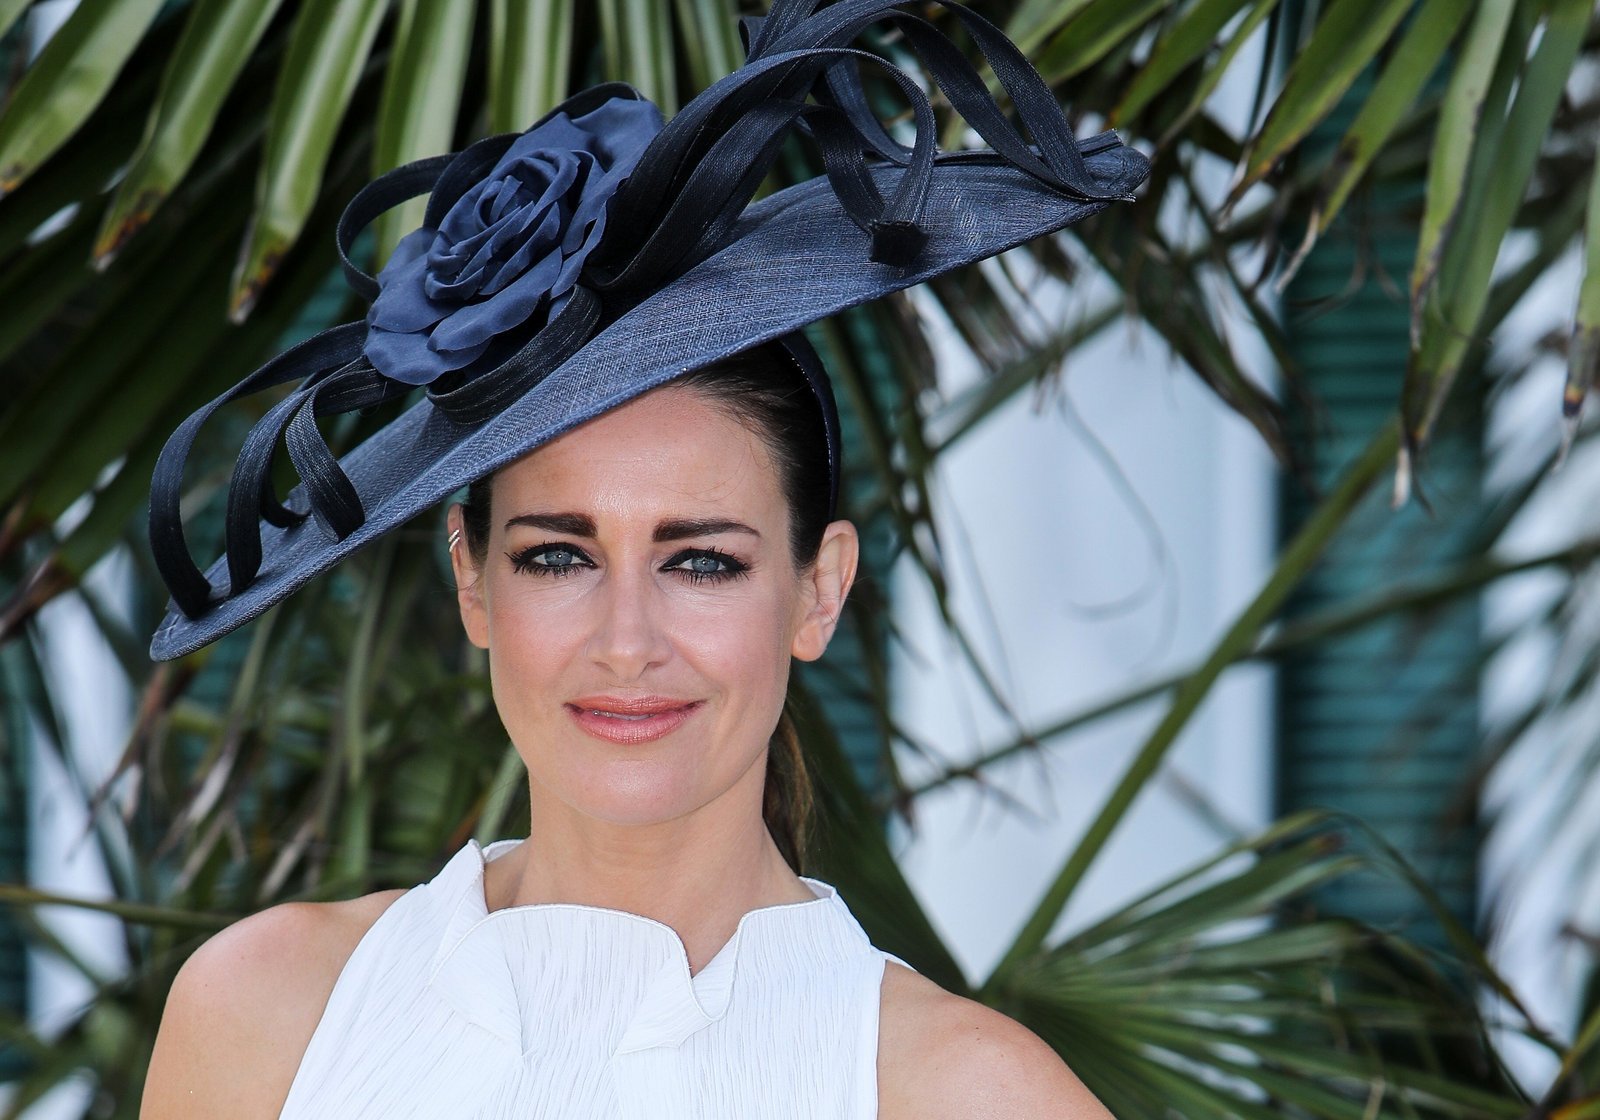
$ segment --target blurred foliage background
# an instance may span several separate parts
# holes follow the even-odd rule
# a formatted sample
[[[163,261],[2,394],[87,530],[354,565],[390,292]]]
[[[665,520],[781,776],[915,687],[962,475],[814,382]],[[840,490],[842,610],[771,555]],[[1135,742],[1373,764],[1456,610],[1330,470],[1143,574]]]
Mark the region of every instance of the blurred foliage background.
[[[1045,1037],[1119,1117],[1600,1117],[1600,984],[1574,996],[1579,1031],[1557,1037],[1537,1024],[1485,956],[1486,932],[1462,920],[1390,842],[1351,814],[1306,806],[1090,926],[1052,939],[1053,922],[1219,678],[1241,660],[1282,660],[1389,620],[1425,633],[1443,607],[1534,567],[1563,582],[1553,609],[1520,625],[1556,645],[1555,672],[1488,735],[1474,787],[1508,759],[1579,754],[1548,779],[1580,790],[1597,765],[1592,721],[1556,735],[1551,726],[1592,702],[1600,632],[1592,623],[1594,538],[1512,560],[1498,547],[1523,512],[1547,500],[1556,459],[1595,461],[1581,410],[1600,355],[1600,194],[1595,14],[1589,0],[999,0],[978,6],[1023,46],[1085,134],[1111,126],[1155,160],[1142,198],[1027,248],[1035,273],[1069,282],[1094,271],[1116,290],[1103,306],[1045,337],[1018,317],[1012,269],[971,270],[930,290],[989,375],[968,395],[939,398],[924,321],[899,297],[817,327],[850,425],[851,517],[870,530],[869,577],[852,598],[846,663],[796,675],[792,699],[812,751],[824,822],[810,871],[838,884],[875,941],[951,989],[995,1005]],[[40,651],[38,612],[61,595],[82,596],[136,696],[134,728],[112,778],[92,784],[71,756],[116,899],[62,899],[17,883],[0,886],[10,926],[84,975],[96,994],[60,1035],[39,1037],[19,1012],[0,1021],[16,1114],[69,1078],[91,1075],[85,1115],[132,1117],[167,985],[189,951],[228,920],[283,900],[339,897],[422,880],[469,837],[500,837],[526,812],[526,788],[493,707],[483,662],[464,640],[437,547],[441,512],[389,537],[237,634],[180,662],[151,665],[144,650],[166,603],[144,540],[144,505],[156,453],[179,421],[289,342],[360,314],[337,275],[331,229],[345,202],[373,174],[529,123],[576,88],[620,76],[670,111],[740,62],[736,0],[90,0],[74,5],[0,0],[5,99],[0,122],[0,636],[9,822],[22,819],[14,766],[32,726],[57,744],[72,705]],[[908,558],[947,606],[930,474],[942,453],[1130,315],[1144,324],[1272,449],[1300,503],[1272,574],[1203,660],[1171,679],[1139,683],[1082,721],[1157,696],[1166,712],[990,976],[965,977],[911,893],[883,836],[888,814],[910,815],[918,796],[1074,729],[1042,728],[971,766],[914,788],[900,777],[886,684],[893,629],[881,592],[889,565]],[[1454,401],[1492,402],[1551,354],[1567,364],[1563,443],[1537,449],[1479,511],[1444,569],[1331,594],[1308,613],[1285,613],[1354,524],[1429,501],[1430,448]],[[1386,280],[1401,337],[1369,370],[1386,402],[1364,439],[1329,456],[1317,437],[1327,389],[1305,378],[1280,302],[1321,246],[1346,245],[1352,277],[1370,268],[1375,222],[1406,230],[1407,256]],[[219,497],[240,435],[273,401],[246,401],[201,436],[185,501],[191,545],[203,561],[221,551]],[[131,970],[112,976],[77,956],[34,912],[56,902],[118,914]],[[1328,888],[1358,877],[1386,883],[1432,913],[1437,938],[1417,938],[1328,906]],[[1528,1088],[1509,1076],[1479,1006],[1490,993],[1519,1032],[1560,1061],[1552,1083]],[[1220,318],[1218,291],[1244,309],[1279,370],[1276,386],[1250,376]],[[83,582],[111,554],[132,564],[132,603],[108,602]],[[1550,317],[1540,282],[1577,257],[1584,271],[1579,301]],[[358,247],[376,263],[421,214],[421,200],[388,215]],[[1245,128],[1212,113],[1214,91],[1242,73],[1256,91]],[[1521,354],[1486,346],[1513,314],[1550,320]],[[335,450],[353,447],[395,411],[340,416],[327,435]],[[817,173],[816,153],[794,142],[770,187]],[[886,20],[866,44],[914,69],[912,51]],[[940,4],[903,6],[961,35]],[[46,8],[66,19],[32,56]],[[1219,199],[1197,184],[1222,169],[1230,185]],[[948,147],[971,142],[945,105]],[[1417,517],[1407,539],[1436,532]]]

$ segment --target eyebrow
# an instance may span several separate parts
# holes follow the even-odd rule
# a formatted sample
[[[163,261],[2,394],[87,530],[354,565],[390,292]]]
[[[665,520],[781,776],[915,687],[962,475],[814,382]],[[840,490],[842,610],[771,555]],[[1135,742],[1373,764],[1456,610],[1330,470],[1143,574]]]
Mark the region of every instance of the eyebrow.
[[[683,518],[665,520],[657,524],[652,535],[653,542],[666,542],[730,532],[744,533],[760,539],[761,535],[756,529],[739,521],[723,518]],[[586,514],[571,512],[527,513],[510,518],[505,525],[507,531],[516,526],[523,525],[552,532],[594,539],[597,534],[594,520]]]
[[[594,520],[586,515],[575,513],[529,513],[511,517],[506,523],[505,527],[507,531],[518,525],[524,525],[552,532],[593,538],[595,534]]]
[[[686,519],[671,519],[658,523],[652,535],[652,540],[656,542],[667,542],[731,532],[746,534],[759,539],[761,535],[756,529],[736,520],[724,518],[690,518]]]

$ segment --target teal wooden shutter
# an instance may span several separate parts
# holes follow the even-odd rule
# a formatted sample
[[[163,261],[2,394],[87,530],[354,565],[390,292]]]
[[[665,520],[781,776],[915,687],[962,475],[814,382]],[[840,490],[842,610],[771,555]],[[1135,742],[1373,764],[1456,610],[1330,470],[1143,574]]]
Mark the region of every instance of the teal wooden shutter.
[[[1315,805],[1347,810],[1370,823],[1420,870],[1456,917],[1471,927],[1476,909],[1477,812],[1458,797],[1478,750],[1479,602],[1468,596],[1426,619],[1394,617],[1296,653],[1282,662],[1278,680],[1277,807],[1280,814]],[[1396,409],[1406,364],[1409,324],[1405,291],[1414,251],[1423,182],[1420,178],[1353,200],[1332,231],[1313,249],[1286,293],[1287,338],[1312,390],[1326,405],[1326,423],[1316,432],[1315,477],[1325,487]],[[1398,513],[1390,509],[1388,485],[1377,487],[1288,605],[1290,619],[1434,572],[1462,558],[1479,508],[1483,469],[1481,380],[1466,373],[1443,417],[1421,481],[1438,514],[1431,518],[1415,499]],[[1318,896],[1325,907],[1387,927],[1407,927],[1418,939],[1437,945],[1443,936],[1414,894],[1397,880],[1368,877],[1340,881]],[[1313,164],[1341,136],[1364,89],[1360,85],[1307,142]],[[1301,487],[1287,479],[1280,494],[1284,540],[1302,524],[1312,507]],[[1297,410],[1299,441],[1310,435],[1303,410]],[[1328,301],[1332,306],[1315,314],[1309,301]]]

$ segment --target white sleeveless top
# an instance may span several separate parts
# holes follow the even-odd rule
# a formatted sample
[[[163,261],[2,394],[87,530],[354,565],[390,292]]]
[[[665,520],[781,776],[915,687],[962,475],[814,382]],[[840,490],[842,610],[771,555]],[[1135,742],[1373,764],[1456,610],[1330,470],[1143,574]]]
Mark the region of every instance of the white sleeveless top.
[[[486,909],[484,865],[523,841],[506,838],[482,847],[470,840],[433,879],[399,896],[364,935],[341,972],[292,1084],[279,1120],[355,1120],[425,1116],[442,1120],[872,1120],[877,1114],[876,1065],[881,984],[886,961],[901,959],[874,947],[833,885],[803,876],[816,899],[757,908],[744,914],[728,943],[692,978],[685,946],[672,926],[627,911],[563,902]]]

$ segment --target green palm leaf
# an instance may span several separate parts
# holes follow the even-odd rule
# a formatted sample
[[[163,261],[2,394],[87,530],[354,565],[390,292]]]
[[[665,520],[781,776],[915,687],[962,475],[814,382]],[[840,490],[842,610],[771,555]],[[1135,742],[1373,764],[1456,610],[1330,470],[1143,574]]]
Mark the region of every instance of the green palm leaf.
[[[629,81],[660,107],[664,115],[670,117],[677,109],[677,79],[669,0],[597,0],[603,40],[603,72],[608,79]]]
[[[420,0],[402,0],[391,58],[385,74],[373,152],[373,173],[379,174],[413,160],[452,151],[471,42],[474,14],[474,5]],[[376,261],[385,261],[402,234],[421,225],[427,201],[419,197],[383,213],[376,223]]]
[[[152,672],[142,642],[164,597],[147,560],[140,514],[158,447],[177,422],[283,342],[345,316],[327,229],[364,176],[492,133],[523,129],[574,89],[609,76],[631,80],[669,111],[739,62],[734,0],[488,0],[486,19],[470,4],[319,0],[174,3],[84,2],[19,77],[0,116],[0,300],[0,356],[10,391],[0,409],[0,656],[6,691],[48,728],[70,702],[38,664],[29,620],[109,554],[133,555],[144,592],[135,619],[85,596],[142,698],[119,773],[142,782],[141,819],[125,823],[98,789],[95,842],[111,868],[134,974],[100,986],[81,1018],[48,1046],[15,1023],[0,1029],[36,1062],[15,1100],[33,1100],[76,1069],[100,1074],[103,1096],[130,1117],[166,985],[204,930],[163,918],[241,914],[286,898],[327,898],[418,881],[469,836],[494,837],[526,810],[526,780],[496,718],[480,652],[465,646],[437,554],[398,543],[432,521],[352,560],[216,648]],[[1568,77],[1593,59],[1592,14],[1581,0],[1328,0],[1284,72],[1252,61],[1259,42],[1274,56],[1299,7],[1262,0],[1001,0],[992,7],[1085,128],[1107,117],[1157,160],[1143,198],[999,261],[816,328],[856,435],[850,469],[866,477],[853,517],[885,529],[885,553],[927,584],[956,649],[1003,714],[1014,706],[956,612],[935,500],[940,457],[1071,363],[1108,328],[1138,322],[1289,464],[1299,455],[1288,422],[1306,404],[1264,283],[1288,281],[1282,246],[1333,235],[1335,216],[1360,223],[1366,191],[1430,176],[1412,290],[1419,335],[1403,388],[1407,471],[1444,400],[1485,375],[1476,344],[1520,308],[1587,232],[1587,270],[1567,356],[1570,441],[1600,348],[1600,197],[1587,93]],[[1402,436],[1391,430],[1371,446],[1226,634],[1192,667],[1040,729],[1011,716],[1010,743],[910,789],[889,754],[884,789],[864,790],[813,684],[840,690],[868,705],[881,744],[919,750],[888,713],[888,651],[870,653],[860,674],[797,679],[790,702],[807,729],[824,823],[816,857],[875,939],[941,984],[1014,1014],[1058,1050],[1120,1116],[1520,1117],[1530,1106],[1502,1077],[1473,1010],[1439,983],[1443,973],[1516,1001],[1468,933],[1455,928],[1449,960],[1388,933],[1306,909],[1307,892],[1383,864],[1307,818],[1283,822],[1058,941],[1049,936],[1066,902],[1224,670],[1388,616],[1425,628],[1432,609],[1534,565],[1580,588],[1593,541],[1511,561],[1487,552],[1544,489],[1535,475],[1481,519],[1476,553],[1434,580],[1382,588],[1266,637],[1286,591],[1336,533]],[[1171,707],[986,984],[974,991],[916,900],[883,837],[883,817],[958,776],[981,782],[995,765],[1097,716],[1158,695]],[[1600,655],[1569,609],[1554,606],[1528,625],[1559,632],[1569,668],[1501,729],[1486,767],[1537,740],[1541,716],[1577,711]],[[1598,1115],[1591,1087],[1596,1019],[1568,1044],[1522,1029],[1567,1060],[1541,1114]],[[986,373],[959,398],[938,397],[924,310],[944,316]],[[1042,284],[1077,285],[1092,273],[1108,289],[1074,321],[1039,322],[1034,298]],[[232,463],[217,447],[201,449],[184,508],[214,508]],[[1240,328],[1268,343],[1289,392],[1257,382],[1236,350]],[[850,602],[851,623],[895,639],[880,593],[866,580]],[[1309,150],[1307,130],[1347,104],[1354,112],[1337,151]],[[330,442],[349,448],[389,417],[384,409],[330,426]],[[1220,116],[1213,97],[1225,81],[1258,91],[1243,120]],[[1231,210],[1215,206],[1202,188],[1208,166],[1236,168]],[[378,223],[374,262],[417,220],[415,203]],[[821,171],[796,145],[769,186]],[[197,554],[215,546],[218,529],[203,513],[188,524]],[[1497,254],[1513,231],[1526,235],[1528,254],[1497,272]],[[872,44],[914,66],[892,30]],[[25,4],[0,0],[0,28],[13,25]],[[16,894],[7,910],[26,915],[41,898]],[[81,500],[88,513],[61,530],[61,515]],[[258,401],[221,419],[244,425]],[[41,927],[39,945],[69,958]]]
[[[1133,119],[1159,94],[1170,86],[1180,73],[1207,53],[1216,38],[1241,7],[1240,0],[1197,0],[1166,28],[1156,42],[1145,65],[1138,70],[1109,118],[1115,125]]]
[[[150,116],[143,139],[106,212],[94,248],[94,266],[104,270],[127,240],[148,223],[152,214],[190,170],[214,124],[225,97],[244,68],[282,0],[202,0],[194,6],[164,74],[158,100]]]
[[[574,0],[490,0],[491,34],[489,45],[489,116],[491,133],[525,130],[567,96],[571,68]]]
[[[162,5],[159,0],[122,0],[116,3],[78,5],[22,77],[0,116],[0,198],[11,192],[74,135],[105,96]]]
[[[4,34],[12,28],[18,18],[33,0],[0,0],[0,35]]]
[[[1297,53],[1281,91],[1254,141],[1225,205],[1232,205],[1273,167],[1327,115],[1385,43],[1411,7],[1411,0],[1334,0],[1317,23],[1309,41]]]
[[[1551,5],[1535,53],[1522,66],[1521,41],[1515,38],[1502,58],[1501,74],[1518,69],[1517,88],[1503,119],[1486,128],[1465,127],[1463,135],[1473,144],[1473,157],[1481,171],[1464,201],[1453,188],[1453,169],[1430,177],[1427,209],[1412,276],[1413,352],[1401,398],[1405,435],[1396,487],[1397,500],[1408,494],[1411,462],[1426,443],[1448,393],[1462,367],[1487,302],[1499,248],[1522,206],[1542,145],[1592,17],[1592,6],[1582,0],[1561,0]],[[1453,88],[1447,95],[1447,108],[1458,97],[1473,108],[1500,104],[1492,92],[1479,102],[1476,81],[1463,93]],[[1437,143],[1434,166],[1458,162],[1453,144]],[[1441,229],[1459,220],[1461,228],[1443,253],[1438,245]],[[1475,53],[1476,23],[1467,50]],[[1424,318],[1422,308],[1432,305],[1435,314]]]
[[[249,231],[234,274],[229,303],[231,320],[242,322],[250,313],[287,250],[298,237],[317,198],[336,135],[389,5],[387,0],[308,0],[296,23],[276,85]]]
[[[1408,25],[1356,117],[1341,140],[1296,259],[1277,283],[1281,291],[1317,238],[1327,231],[1358,183],[1366,177],[1375,159],[1396,131],[1466,19],[1468,9],[1452,0],[1429,0],[1413,13]]]
[[[1576,436],[1579,411],[1595,382],[1596,371],[1600,364],[1600,173],[1591,172],[1589,198],[1585,222],[1586,237],[1584,278],[1579,292],[1573,340],[1570,346],[1568,374],[1563,394],[1563,411],[1564,423],[1562,453],[1564,459]]]
[[[1366,1116],[1514,1117],[1525,1108],[1506,1079],[1493,1076],[1474,1084],[1457,1070],[1434,1068],[1388,1056],[1406,1036],[1477,1051],[1482,1029],[1475,1006],[1429,964],[1395,952],[1394,936],[1341,918],[1291,919],[1292,905],[1314,887],[1354,874],[1381,871],[1386,861],[1355,850],[1332,815],[1306,812],[1217,854],[1021,964],[991,993],[993,1001],[1059,1049],[1115,1115],[1254,1116]],[[1252,857],[1241,870],[1225,872],[1242,854]]]

